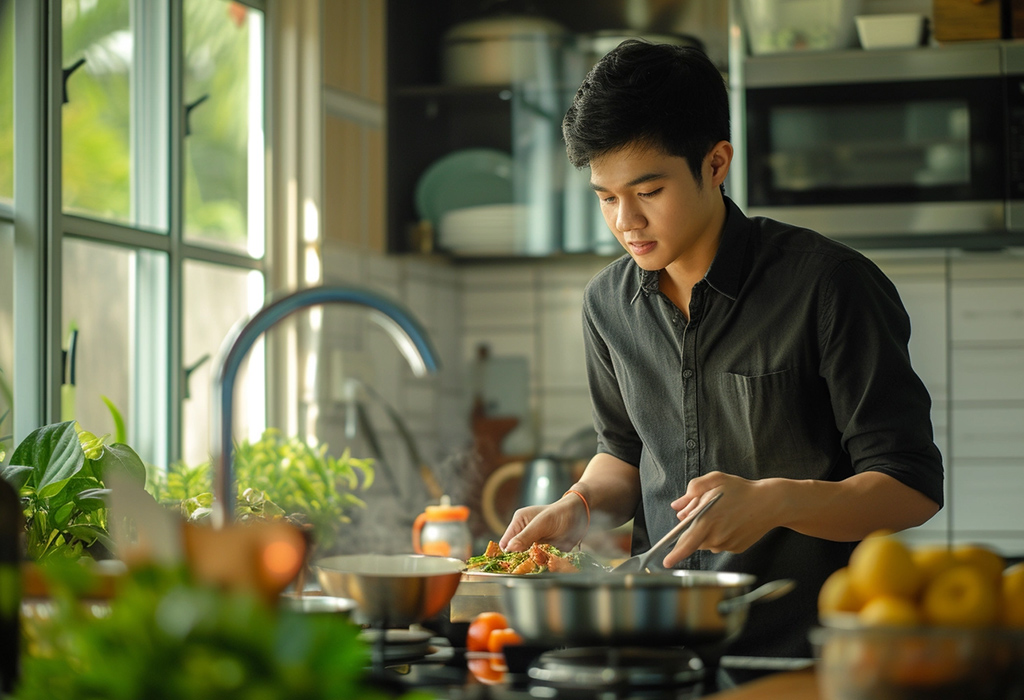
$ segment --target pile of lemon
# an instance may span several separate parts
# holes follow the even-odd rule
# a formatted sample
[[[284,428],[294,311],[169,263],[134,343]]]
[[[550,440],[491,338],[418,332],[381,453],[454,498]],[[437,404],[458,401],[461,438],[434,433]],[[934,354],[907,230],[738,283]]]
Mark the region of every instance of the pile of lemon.
[[[847,566],[834,572],[823,584],[818,597],[819,616],[825,623],[832,616],[855,617],[858,623],[868,626],[910,626],[923,625],[976,628],[998,626],[1024,630],[1024,562],[1006,568],[1006,560],[992,549],[977,544],[908,546],[889,531],[879,531],[864,539],[854,550]]]

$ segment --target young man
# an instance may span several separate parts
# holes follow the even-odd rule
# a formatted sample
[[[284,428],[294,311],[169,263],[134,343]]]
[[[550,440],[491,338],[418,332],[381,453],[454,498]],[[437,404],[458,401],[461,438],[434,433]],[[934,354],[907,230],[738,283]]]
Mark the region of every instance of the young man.
[[[683,536],[664,560],[665,567],[750,572],[760,581],[795,578],[798,588],[780,599],[752,606],[743,632],[727,654],[809,657],[808,629],[816,622],[816,596],[826,576],[845,564],[855,543],[877,529],[900,530],[923,523],[940,509],[943,497],[941,457],[933,442],[929,394],[911,366],[908,350],[910,323],[895,288],[873,263],[857,252],[809,230],[762,218],[749,219],[725,196],[722,186],[732,161],[727,92],[720,73],[701,51],[629,40],[602,59],[582,83],[562,123],[569,159],[578,168],[587,167],[608,226],[628,253],[597,274],[585,290],[583,314],[588,375],[599,448],[579,482],[556,503],[518,510],[499,544],[517,552],[537,541],[569,548],[579,541],[591,518],[612,527],[634,518],[633,553],[645,550],[675,524],[719,492],[723,498]]]

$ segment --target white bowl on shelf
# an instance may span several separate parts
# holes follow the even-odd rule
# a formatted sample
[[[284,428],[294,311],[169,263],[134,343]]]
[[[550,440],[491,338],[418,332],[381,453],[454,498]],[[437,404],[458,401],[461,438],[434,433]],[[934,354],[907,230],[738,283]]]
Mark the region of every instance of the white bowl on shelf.
[[[922,42],[925,18],[924,14],[907,13],[892,14],[859,15],[854,17],[861,46],[865,49],[902,48],[919,46]]]
[[[451,209],[441,217],[437,240],[438,247],[452,253],[470,255],[512,255],[523,252],[527,219],[527,207],[522,204],[492,204]]]

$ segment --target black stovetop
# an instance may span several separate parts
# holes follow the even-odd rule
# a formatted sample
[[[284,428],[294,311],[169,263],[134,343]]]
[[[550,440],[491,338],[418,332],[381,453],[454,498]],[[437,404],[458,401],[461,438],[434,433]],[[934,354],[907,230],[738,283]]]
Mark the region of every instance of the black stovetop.
[[[451,646],[447,639],[438,637],[430,640],[428,653],[403,660],[401,653],[390,653],[385,661],[375,663],[371,675],[376,684],[398,695],[413,689],[422,690],[436,697],[451,700],[532,700],[548,698],[554,700],[634,700],[693,700],[746,683],[774,672],[808,667],[812,662],[808,659],[762,659],[747,657],[722,657],[709,663],[687,650],[636,649],[634,654],[640,667],[636,673],[623,674],[610,665],[594,664],[583,674],[588,678],[598,677],[610,679],[606,684],[564,683],[544,671],[547,657],[577,650],[556,651],[526,647],[509,647],[506,651],[508,669],[497,680],[492,673],[482,680],[469,670],[469,659],[484,659],[488,655],[466,654],[464,649]],[[658,665],[658,657],[666,656],[660,667],[672,664],[670,650],[681,655],[673,668],[684,671],[673,673],[671,682],[660,676],[652,679],[650,668]],[[613,658],[620,658],[623,654],[611,649]]]

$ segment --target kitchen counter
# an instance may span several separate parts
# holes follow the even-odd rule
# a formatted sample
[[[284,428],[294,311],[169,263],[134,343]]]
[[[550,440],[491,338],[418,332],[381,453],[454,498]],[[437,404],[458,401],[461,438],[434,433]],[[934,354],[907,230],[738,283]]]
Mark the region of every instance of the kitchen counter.
[[[738,687],[708,696],[710,700],[819,700],[820,696],[813,668],[799,671],[785,671],[756,680]]]

